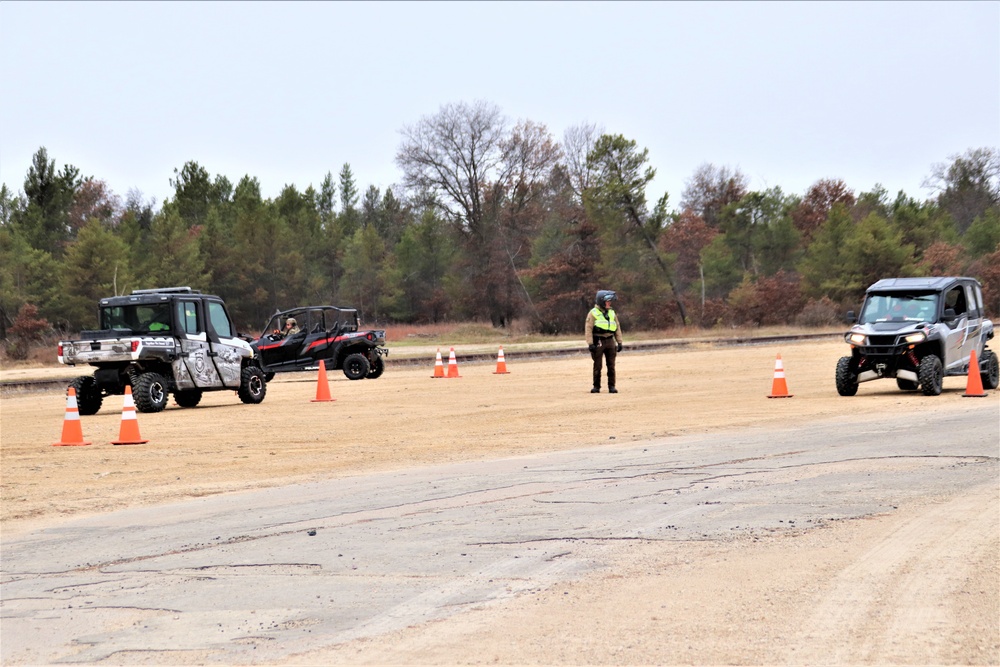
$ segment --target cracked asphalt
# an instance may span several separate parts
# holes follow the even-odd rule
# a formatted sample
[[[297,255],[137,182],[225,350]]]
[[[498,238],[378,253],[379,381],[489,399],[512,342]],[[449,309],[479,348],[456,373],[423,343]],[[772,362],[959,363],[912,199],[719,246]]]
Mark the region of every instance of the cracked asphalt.
[[[916,421],[910,416],[814,423],[785,429],[763,428],[651,440],[643,443],[426,467],[201,498],[165,506],[130,509],[73,521],[3,542],[2,661],[7,664],[183,661],[186,654],[211,663],[236,664],[280,661],[294,655],[427,622],[613,566],[606,553],[608,543],[734,539],[816,528],[834,522],[891,512],[898,504],[919,495],[949,494],[998,480],[996,415],[992,404],[964,415],[936,414]]]
[[[245,406],[226,392],[206,395],[199,407],[138,416],[145,445],[114,447],[121,403],[110,397],[99,414],[81,420],[88,447],[55,447],[66,404],[61,391],[4,394],[0,446],[0,661],[3,665],[82,664],[325,664],[334,663],[691,664],[863,662],[993,664],[1000,661],[997,500],[1000,487],[1000,404],[997,391],[984,399],[963,399],[964,378],[947,378],[941,397],[898,391],[892,381],[863,384],[856,398],[837,397],[832,372],[843,343],[784,343],[759,347],[623,353],[618,360],[620,394],[591,395],[587,358],[528,360],[507,354],[508,375],[494,376],[492,364],[464,364],[460,380],[431,380],[431,366],[390,367],[377,382],[330,377],[334,403],[312,403],[317,381],[309,374],[278,377],[260,406]],[[793,399],[767,399],[777,352],[781,353]]]

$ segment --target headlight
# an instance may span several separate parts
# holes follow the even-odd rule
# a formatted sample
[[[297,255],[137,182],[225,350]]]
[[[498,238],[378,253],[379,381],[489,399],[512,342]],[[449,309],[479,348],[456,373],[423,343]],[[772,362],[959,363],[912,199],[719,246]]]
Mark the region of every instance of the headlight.
[[[866,341],[866,337],[864,334],[856,333],[848,334],[846,338],[848,343],[859,345],[863,345]]]
[[[926,338],[926,334],[923,332],[916,332],[905,336],[904,340],[908,343],[913,344],[923,342]]]

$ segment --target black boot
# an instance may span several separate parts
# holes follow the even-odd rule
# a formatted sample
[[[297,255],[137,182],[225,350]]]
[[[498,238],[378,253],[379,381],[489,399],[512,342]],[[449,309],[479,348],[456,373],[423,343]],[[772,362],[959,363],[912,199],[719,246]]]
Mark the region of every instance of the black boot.
[[[609,388],[609,393],[615,394],[613,393],[618,393],[617,389],[613,386],[612,386],[610,387]]]
[[[599,386],[595,386],[591,389],[591,393],[598,393],[600,392],[600,388]]]

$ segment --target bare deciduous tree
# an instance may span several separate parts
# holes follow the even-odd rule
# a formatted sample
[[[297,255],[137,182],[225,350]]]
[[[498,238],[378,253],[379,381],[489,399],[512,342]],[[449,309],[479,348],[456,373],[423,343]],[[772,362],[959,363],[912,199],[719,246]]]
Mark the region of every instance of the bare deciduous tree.
[[[683,191],[681,201],[682,210],[690,209],[702,217],[705,222],[714,228],[719,225],[721,213],[727,205],[740,201],[748,192],[749,178],[738,170],[725,167],[716,167],[708,162],[698,167]]]
[[[404,186],[422,195],[425,200],[441,210],[448,219],[459,224],[464,231],[475,236],[481,234],[484,221],[483,190],[488,183],[500,181],[503,156],[503,144],[507,136],[507,121],[496,104],[480,101],[470,105],[462,103],[444,105],[436,115],[423,117],[417,124],[402,129],[403,140],[396,157],[396,163],[402,169]]]
[[[577,198],[582,200],[583,194],[593,183],[593,173],[587,162],[587,156],[593,149],[598,140],[604,133],[604,128],[592,123],[584,123],[569,128],[564,132],[563,143],[563,149],[570,186]]]
[[[937,203],[952,215],[960,232],[964,233],[976,218],[981,216],[989,208],[1000,204],[1000,149],[992,146],[967,150],[965,154],[949,156],[952,161],[949,165],[940,163],[933,166],[931,175],[922,184],[938,192]]]
[[[547,185],[551,171],[560,158],[560,150],[544,126],[530,121],[522,121],[512,128],[497,106],[486,102],[447,104],[436,115],[425,117],[415,125],[403,129],[403,139],[396,160],[403,172],[403,184],[424,202],[440,210],[460,231],[466,242],[469,285],[482,296],[490,318],[495,326],[506,326],[515,314],[514,293],[522,292],[530,305],[516,272],[526,259],[527,240],[540,217],[532,214],[535,200]]]

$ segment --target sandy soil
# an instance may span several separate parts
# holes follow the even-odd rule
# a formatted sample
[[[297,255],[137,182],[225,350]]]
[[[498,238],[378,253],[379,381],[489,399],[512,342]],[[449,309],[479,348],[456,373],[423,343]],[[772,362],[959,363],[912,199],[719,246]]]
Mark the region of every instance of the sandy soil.
[[[788,425],[850,413],[875,417],[882,411],[962,411],[987,400],[1000,408],[1000,391],[984,399],[962,399],[965,378],[946,378],[944,395],[933,398],[898,391],[891,380],[862,385],[857,398],[838,398],[833,386],[833,366],[846,347],[837,341],[731,348],[698,347],[660,353],[625,353],[619,357],[619,395],[590,395],[589,358],[582,355],[535,361],[507,353],[508,375],[495,375],[493,364],[463,364],[458,379],[431,379],[433,355],[423,367],[390,366],[379,381],[348,382],[339,372],[329,374],[333,403],[315,403],[316,375],[308,373],[277,378],[260,406],[243,406],[231,392],[207,393],[200,407],[138,415],[143,445],[111,446],[120,429],[121,398],[108,398],[100,414],[82,419],[85,447],[53,447],[61,433],[66,400],[60,391],[6,393],[0,401],[0,458],[3,535],[10,536],[77,516],[204,495],[432,463],[489,458],[745,426]],[[613,574],[596,575],[372,642],[356,642],[294,660],[301,663],[515,663],[634,664],[638,663],[815,664],[1000,664],[1000,491],[986,488],[956,498],[924,498],[890,515],[842,523],[831,529],[756,541],[653,545],[623,549]],[[791,399],[769,400],[776,354],[783,357]]]

